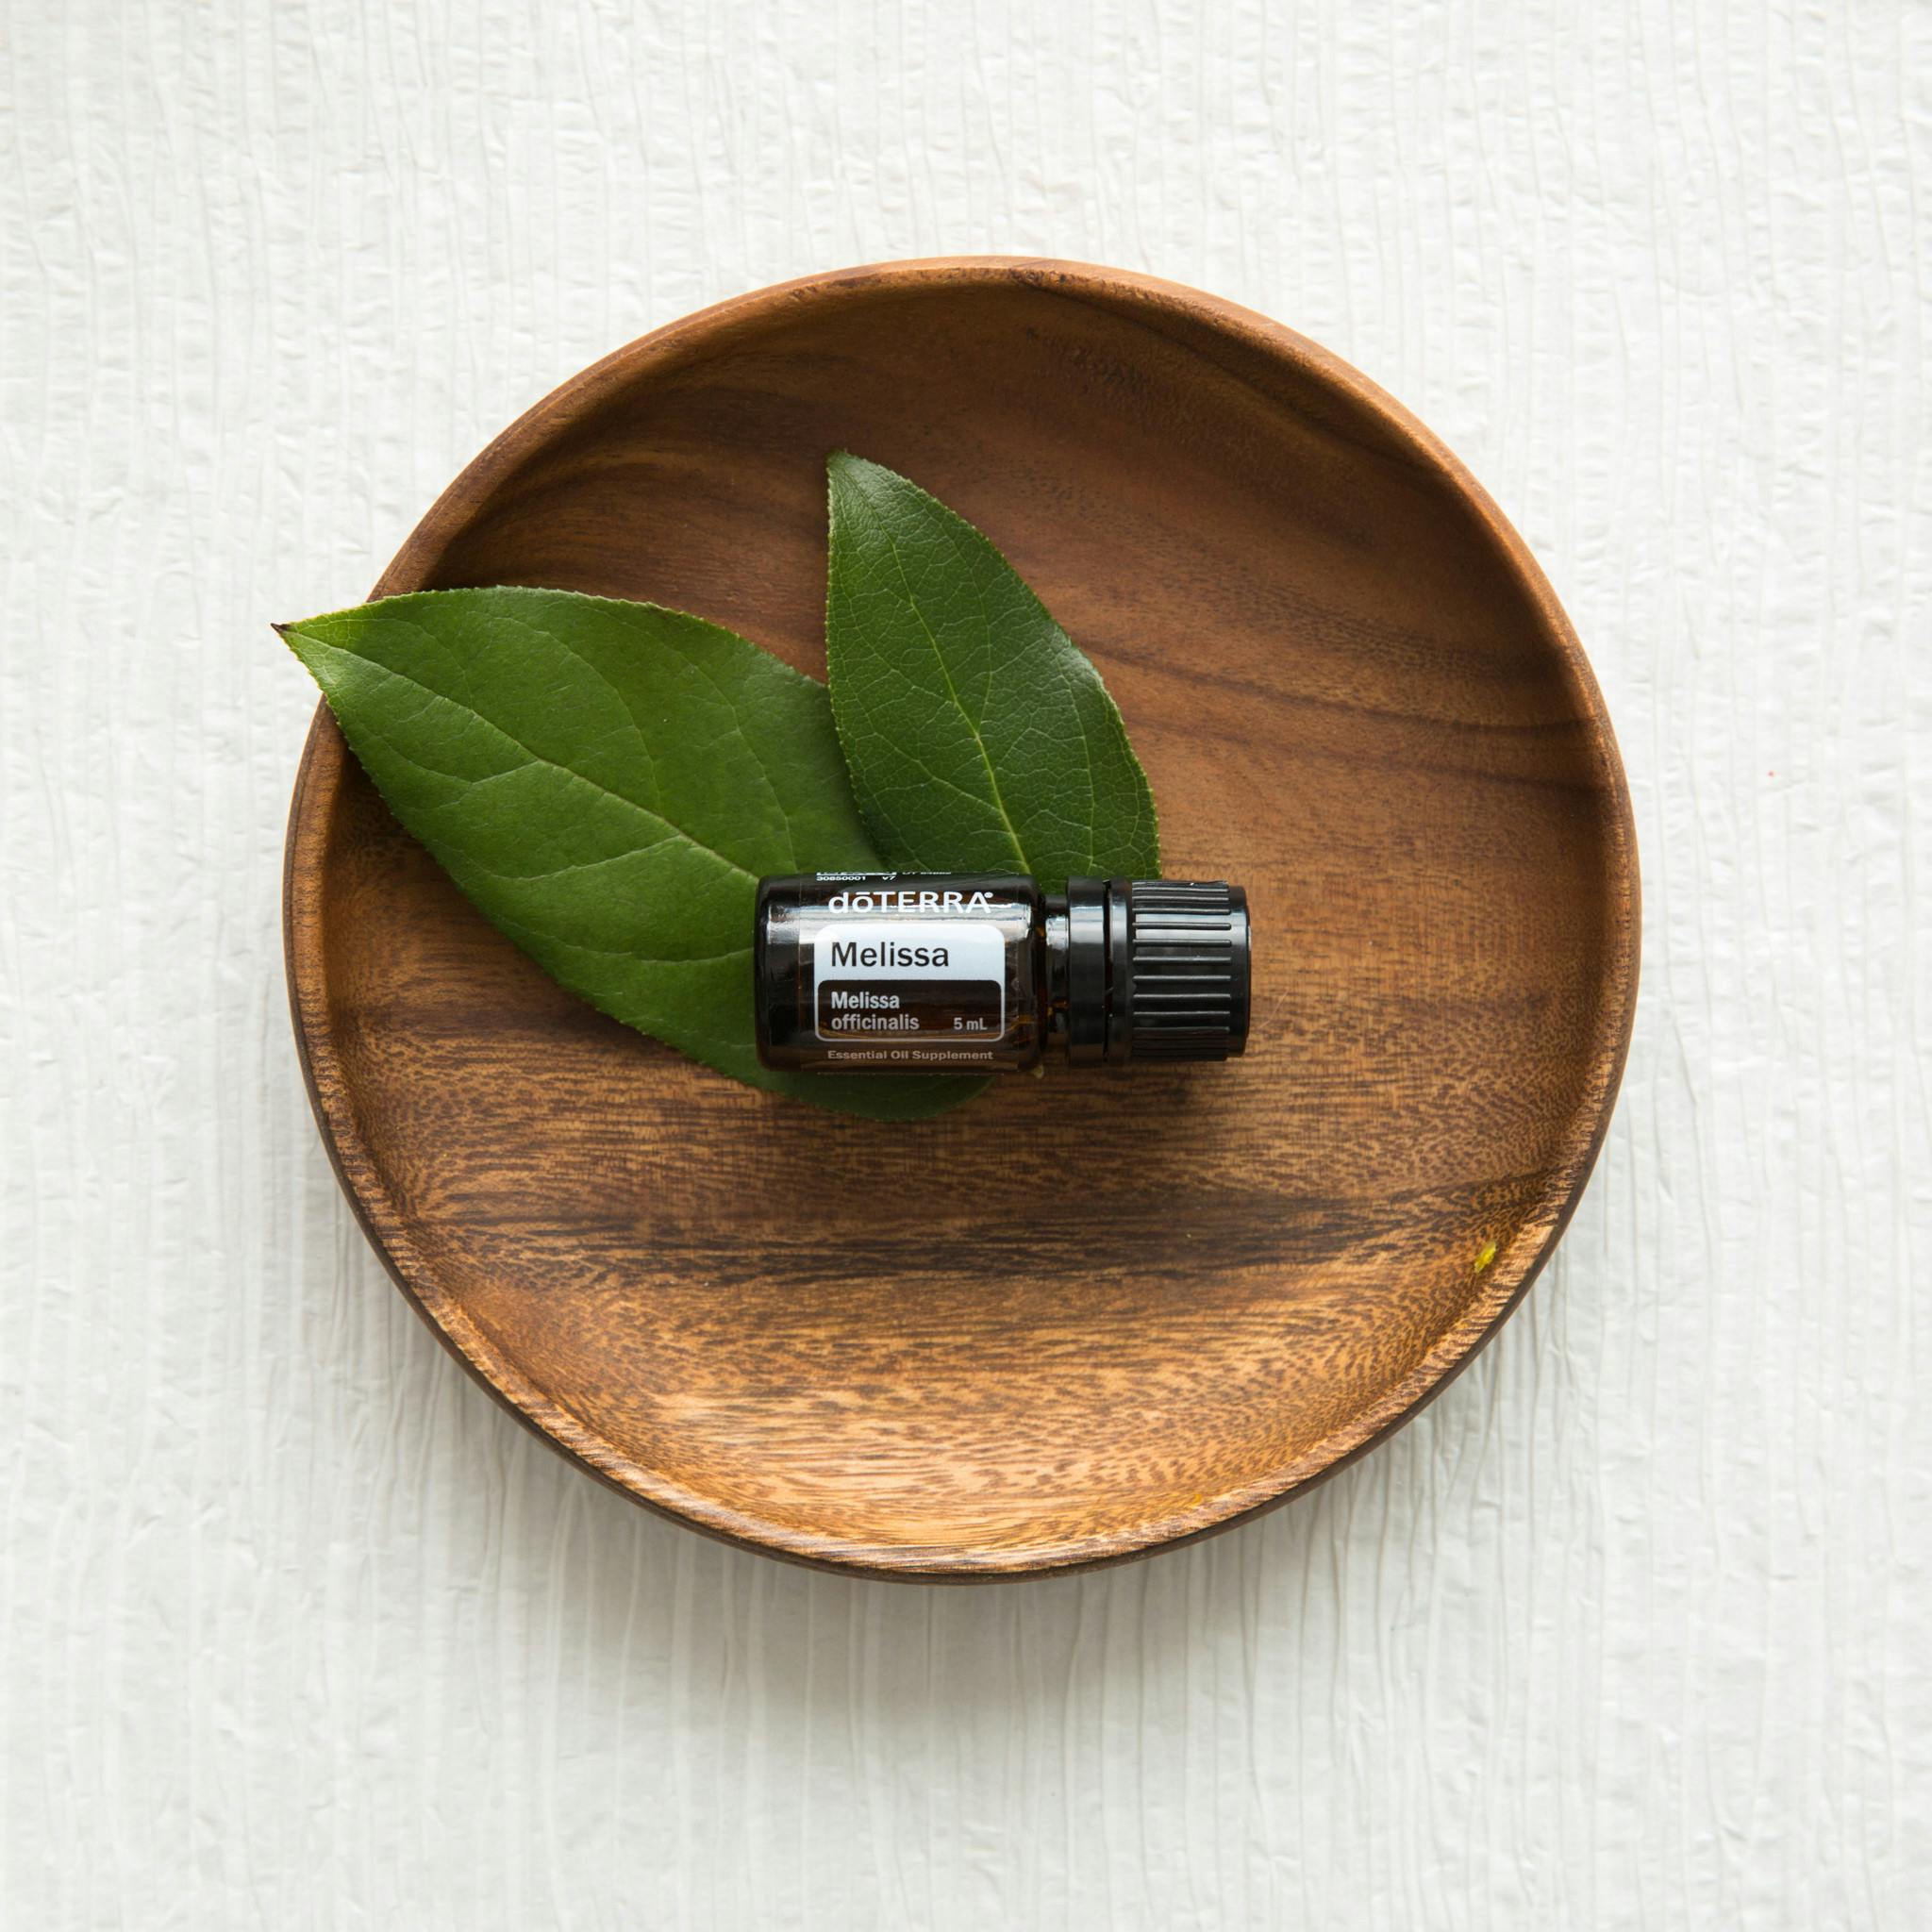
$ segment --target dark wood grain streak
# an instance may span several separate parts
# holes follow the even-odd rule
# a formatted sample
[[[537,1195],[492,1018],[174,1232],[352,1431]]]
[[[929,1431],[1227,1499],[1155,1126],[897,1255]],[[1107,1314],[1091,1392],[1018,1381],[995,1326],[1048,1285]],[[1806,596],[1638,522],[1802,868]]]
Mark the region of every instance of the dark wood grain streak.
[[[291,813],[285,905],[291,1003],[319,1122],[358,1214],[394,1276],[458,1357],[513,1410],[616,1488],[705,1530],[791,1557],[897,1577],[1001,1576],[1094,1565],[1213,1531],[1307,1488],[1415,1412],[1497,1327],[1560,1235],[1602,1141],[1633,1019],[1640,907],[1629,801],[1602,700],[1566,620],[1517,536],[1457,463],[1396,405],[1316,346],[1244,310],[1147,278],[1056,263],[959,260],[823,276],[727,303],[640,341],[563,387],[492,444],[428,513],[377,589],[524,581],[660,601],[719,620],[822,675],[824,455],[847,446],[909,474],[991,532],[1099,664],[1124,713],[1160,804],[1168,871],[1245,882],[1258,933],[1256,1020],[1249,1056],[1230,1067],[1014,1079],[957,1115],[911,1128],[839,1119],[741,1089],[591,1013],[488,928],[391,819],[318,710]]]

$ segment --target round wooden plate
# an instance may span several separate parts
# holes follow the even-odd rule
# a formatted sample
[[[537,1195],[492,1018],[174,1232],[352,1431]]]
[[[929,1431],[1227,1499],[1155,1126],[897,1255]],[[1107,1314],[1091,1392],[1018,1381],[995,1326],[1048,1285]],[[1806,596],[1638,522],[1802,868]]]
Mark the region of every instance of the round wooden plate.
[[[473,462],[412,534],[377,590],[522,582],[664,602],[729,625],[799,667],[823,675],[824,455],[845,446],[907,473],[991,534],[1102,670],[1152,779],[1168,872],[1244,883],[1255,915],[1257,972],[1249,1053],[1229,1066],[1015,1077],[953,1115],[908,1127],[845,1119],[741,1088],[592,1013],[492,931],[393,822],[319,709],[297,780],[288,842],[285,929],[295,1024],[322,1131],[362,1224],[398,1282],[456,1354],[509,1407],[605,1480],[694,1526],[778,1555],[870,1574],[954,1578],[1051,1572],[1116,1559],[1224,1527],[1308,1487],[1414,1413],[1499,1325],[1559,1238],[1604,1136],[1633,1019],[1640,909],[1631,808],[1601,695],[1560,608],[1517,535],[1441,444],[1359,375],[1289,329],[1190,290],[1124,273],[1030,259],[907,262],[808,279],[725,303],[644,338],[563,385]]]

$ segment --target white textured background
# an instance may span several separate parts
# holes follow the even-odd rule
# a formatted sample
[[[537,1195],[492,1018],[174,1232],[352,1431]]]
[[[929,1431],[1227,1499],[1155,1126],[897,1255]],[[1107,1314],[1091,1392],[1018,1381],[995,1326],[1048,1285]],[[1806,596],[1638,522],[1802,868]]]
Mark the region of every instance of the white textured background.
[[[0,6],[0,1924],[11,1927],[673,1927],[1921,1928],[1932,1922],[1932,419],[1927,389],[1932,8],[1923,0],[1569,5],[1154,4],[399,5],[393,0],[5,0]],[[590,358],[698,304],[817,266],[969,249],[1059,253],[1170,275],[1280,316],[1357,361],[1448,438],[1518,522],[1569,605],[1620,723],[1646,864],[1645,993],[1617,1124],[1564,1251],[1495,1348],[1414,1427],[1307,1502],[1208,1546],[1094,1577],[974,1592],[853,1585],[719,1548],[643,1515],[556,1460],[472,1388],[391,1289],[339,1199],[304,1100],[286,1020],[276,916],[282,815],[313,693],[265,624],[358,597],[444,481],[504,422]]]

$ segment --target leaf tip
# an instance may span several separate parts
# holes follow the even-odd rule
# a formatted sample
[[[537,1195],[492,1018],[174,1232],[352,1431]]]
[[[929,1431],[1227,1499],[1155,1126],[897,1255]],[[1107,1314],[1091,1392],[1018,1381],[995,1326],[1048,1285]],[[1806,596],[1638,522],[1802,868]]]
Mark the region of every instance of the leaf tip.
[[[848,449],[841,448],[830,453],[826,458],[827,476],[834,481],[858,482],[874,474],[892,475],[880,465]]]

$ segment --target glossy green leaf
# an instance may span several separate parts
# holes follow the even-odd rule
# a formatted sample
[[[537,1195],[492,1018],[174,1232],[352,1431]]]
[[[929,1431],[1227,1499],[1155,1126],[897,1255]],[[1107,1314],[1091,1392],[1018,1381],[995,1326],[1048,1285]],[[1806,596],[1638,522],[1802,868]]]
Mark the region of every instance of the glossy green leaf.
[[[882,853],[901,869],[1020,871],[1058,891],[1069,875],[1158,876],[1158,841],[1153,798],[1118,711],[1095,670],[992,543],[970,524],[900,475],[843,452],[829,459],[830,527],[826,645],[833,708],[860,809]]]
[[[851,1112],[890,1119],[933,1114],[977,1092],[978,1080],[785,1074],[766,1071],[755,1056],[750,958],[756,883],[763,874],[872,868],[880,862],[855,808],[824,688],[733,633],[671,609],[542,590],[477,588],[384,599],[280,628],[320,686],[355,753],[392,809],[485,915],[558,979],[604,1011],[741,1080]]]

